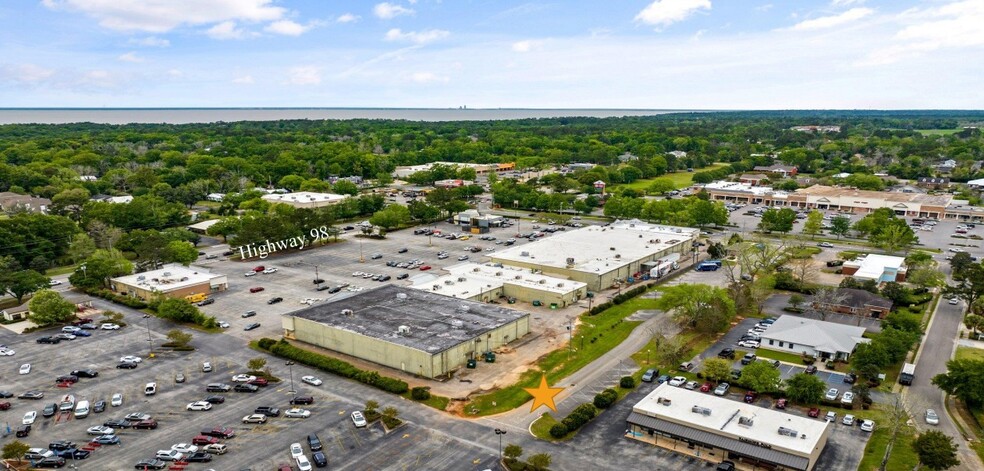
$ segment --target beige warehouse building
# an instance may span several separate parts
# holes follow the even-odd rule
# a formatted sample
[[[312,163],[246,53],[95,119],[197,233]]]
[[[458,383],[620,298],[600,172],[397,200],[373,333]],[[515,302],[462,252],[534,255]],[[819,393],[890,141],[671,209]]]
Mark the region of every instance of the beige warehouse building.
[[[281,203],[290,205],[296,208],[316,208],[333,205],[342,201],[349,196],[344,195],[325,193],[303,192],[281,194],[275,193],[261,196],[262,199],[271,203]]]
[[[112,291],[123,295],[139,297],[144,300],[149,300],[159,293],[174,298],[182,298],[189,295],[200,294],[209,294],[213,292],[226,290],[228,286],[226,275],[210,273],[208,268],[193,266],[186,267],[178,264],[169,264],[160,269],[111,279],[110,284]]]
[[[566,307],[587,296],[587,283],[533,273],[528,269],[517,268],[492,264],[465,263],[445,268],[449,274],[432,279],[416,281],[412,288],[457,298],[480,302],[494,301],[502,297],[510,297],[523,302],[540,301],[546,306]]]
[[[531,315],[494,304],[479,303],[391,285],[360,292],[347,298],[335,300],[283,315],[282,322],[284,337],[307,343],[423,377],[434,378],[447,376],[471,359],[521,338],[529,333]]]
[[[599,291],[608,288],[637,274],[649,272],[648,267],[667,259],[688,258],[693,252],[693,243],[699,234],[698,229],[651,224],[637,220],[615,221],[610,226],[590,226],[558,233],[529,244],[491,253],[489,257],[495,263],[537,271],[547,275],[586,283],[589,290]]]

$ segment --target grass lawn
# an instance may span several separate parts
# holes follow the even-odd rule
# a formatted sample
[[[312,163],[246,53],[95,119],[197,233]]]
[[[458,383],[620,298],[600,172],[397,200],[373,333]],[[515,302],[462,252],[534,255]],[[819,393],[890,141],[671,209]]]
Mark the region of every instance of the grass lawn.
[[[891,435],[886,412],[875,409],[870,409],[866,411],[860,411],[855,415],[860,419],[875,420],[876,426],[869,439],[859,466],[859,471],[873,471],[879,469],[882,460]],[[913,465],[918,462],[918,457],[910,445],[916,431],[913,426],[906,424],[901,429],[894,445],[885,469],[891,470],[902,469],[912,469]]]
[[[955,355],[955,359],[968,359],[973,360],[984,361],[984,349],[980,349],[971,347],[962,346],[958,346]]]
[[[697,169],[693,172],[681,171],[666,174],[655,178],[669,178],[673,183],[675,188],[680,189],[691,186],[693,182],[693,173],[700,171],[712,170],[730,165],[726,163],[716,163],[703,168]],[[641,179],[629,184],[615,185],[612,188],[628,188],[644,192],[649,186],[654,179]]]
[[[955,134],[963,130],[960,128],[955,129],[920,129],[914,131],[926,136],[933,136],[950,135]]]
[[[53,276],[66,274],[73,273],[76,269],[77,265],[68,265],[70,266],[56,267],[46,270],[45,275],[50,277]]]
[[[657,351],[655,342],[651,340],[645,347],[632,355],[634,361],[643,367],[632,376],[636,379],[637,384],[641,381],[641,377],[647,369],[654,368],[658,368],[661,374],[671,374],[671,370],[674,370],[680,365],[676,364],[669,365],[660,363],[655,352]],[[716,336],[701,334],[691,331],[683,331],[675,337],[681,338],[689,347],[687,353],[684,358],[689,359],[706,349],[715,342]],[[675,372],[671,375],[679,375],[694,379],[696,378],[696,371],[690,372]]]
[[[419,401],[412,399],[410,390],[409,391],[401,395],[403,398],[429,406],[438,410],[442,411],[446,410],[448,403],[449,405],[450,400],[449,398],[432,394],[429,399],[423,401]]]
[[[625,340],[639,322],[623,320],[639,309],[654,309],[656,300],[637,297],[620,305],[614,306],[595,316],[582,315],[580,324],[572,335],[579,350],[571,356],[567,348],[557,350],[542,357],[537,363],[538,369],[532,369],[522,374],[519,380],[514,384],[487,394],[476,397],[464,407],[465,414],[470,417],[483,416],[508,411],[520,406],[532,397],[523,388],[536,387],[539,383],[541,375],[546,374],[548,383],[552,384],[561,379],[586,366]]]
[[[822,252],[822,248],[811,246],[797,246],[795,247],[791,247],[787,249],[787,253],[791,258],[800,259],[806,259],[818,254]]]
[[[574,436],[574,433],[570,433],[566,436],[560,439],[556,439],[550,435],[549,431],[551,427],[559,422],[549,413],[544,413],[535,421],[531,425],[530,429],[533,435],[543,440],[552,441],[560,441],[568,439]]]
[[[760,348],[754,351],[759,358],[767,358],[783,362],[801,366],[807,366],[802,360],[803,357],[801,355],[783,352],[781,352]]]

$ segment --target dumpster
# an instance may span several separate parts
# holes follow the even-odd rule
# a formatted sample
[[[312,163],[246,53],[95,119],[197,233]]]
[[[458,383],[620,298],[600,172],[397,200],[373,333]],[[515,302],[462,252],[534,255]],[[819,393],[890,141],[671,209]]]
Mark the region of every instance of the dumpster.
[[[477,361],[474,359],[468,359],[467,362],[466,367],[470,369],[473,369],[477,367]]]

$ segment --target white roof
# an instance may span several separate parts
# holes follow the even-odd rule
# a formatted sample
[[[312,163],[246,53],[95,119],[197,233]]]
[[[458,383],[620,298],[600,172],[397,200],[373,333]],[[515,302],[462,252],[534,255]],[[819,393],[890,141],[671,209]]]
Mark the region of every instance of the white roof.
[[[431,291],[447,296],[466,298],[471,298],[483,292],[494,290],[506,285],[515,285],[537,290],[555,293],[563,295],[587,287],[586,283],[559,278],[541,274],[532,274],[530,270],[510,267],[496,267],[492,264],[463,263],[445,268],[450,274],[441,276],[436,279],[418,281],[412,288],[427,291]],[[433,289],[436,284],[439,289]]]
[[[736,439],[740,437],[770,445],[772,448],[805,456],[810,455],[825,432],[828,422],[791,414],[727,399],[711,394],[693,391],[663,383],[633,407],[634,412]],[[798,433],[786,435],[779,432],[780,427]],[[671,401],[667,406],[665,399]],[[704,409],[710,409],[706,415]]]
[[[615,221],[609,226],[590,226],[556,233],[550,237],[539,239],[535,242],[491,253],[489,257],[494,261],[531,263],[543,266],[598,274],[609,272],[680,244],[689,244],[698,235],[699,229],[650,224],[637,220]]]
[[[859,266],[858,270],[853,276],[857,278],[878,280],[882,277],[886,269],[893,269],[897,271],[904,271],[904,258],[899,257],[875,254],[869,254],[864,257],[851,261],[845,262],[845,266]]]
[[[195,229],[205,231],[210,227],[220,221],[220,219],[213,219],[211,220],[207,220],[186,226],[191,229]]]
[[[977,179],[975,180],[971,180],[967,182],[967,185],[974,186],[984,186],[984,179]]]
[[[771,348],[766,340],[772,340],[813,347],[816,350],[831,353],[843,352],[852,353],[857,344],[867,342],[863,337],[865,328],[788,315],[783,315],[760,336],[764,339],[761,345],[764,348]]]
[[[113,278],[111,281],[132,286],[137,286],[143,289],[165,293],[176,290],[212,281],[221,278],[225,283],[225,275],[210,274],[208,268],[193,266],[186,267],[178,264],[169,264],[160,269],[121,277]]]
[[[732,192],[750,193],[758,196],[769,195],[780,198],[788,196],[787,192],[776,190],[770,187],[764,186],[753,186],[746,183],[722,181],[717,181],[703,185],[705,190],[733,191]]]
[[[314,202],[338,202],[348,197],[344,195],[326,193],[304,192],[294,192],[296,193],[272,194],[265,195],[260,198],[272,202],[282,202],[286,203],[295,202],[301,203]]]

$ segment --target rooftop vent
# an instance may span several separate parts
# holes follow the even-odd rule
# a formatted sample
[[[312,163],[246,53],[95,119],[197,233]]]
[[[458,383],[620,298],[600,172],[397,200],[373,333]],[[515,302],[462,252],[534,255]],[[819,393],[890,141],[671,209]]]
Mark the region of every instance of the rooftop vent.
[[[544,279],[542,279],[537,282],[540,284],[546,284],[546,280]]]
[[[439,285],[433,285],[432,288],[433,292],[434,291],[440,290],[441,286]]]
[[[397,293],[396,298],[401,301],[405,301],[408,299],[408,295],[405,293]]]
[[[354,311],[350,309],[343,309],[341,312],[343,315],[350,316],[354,315]]]
[[[739,417],[739,425],[750,427],[753,425],[754,421],[754,417],[750,417],[742,416],[743,417]]]
[[[529,252],[527,251],[522,251],[520,254],[520,256],[524,257],[528,257],[529,256]]]
[[[562,282],[558,283],[557,282],[557,287],[561,288],[564,287],[564,283]]]
[[[610,251],[614,251],[617,249],[614,247],[610,247]]]
[[[657,403],[666,406],[670,406],[672,402],[669,398],[658,397],[657,399]]]
[[[462,276],[463,277],[458,277],[457,280],[459,282],[465,282],[466,280],[466,278]]]
[[[495,276],[502,276],[503,274],[503,272],[499,271],[495,273]]]
[[[481,271],[480,267],[475,267],[474,269],[473,267],[473,272],[479,272]]]
[[[139,275],[137,278],[138,281],[144,281],[146,277],[143,275]]]
[[[621,255],[619,254],[615,254],[615,256],[613,256],[617,259],[620,259],[621,257]]]
[[[517,280],[518,280],[522,279],[522,275],[517,275],[513,278]]]
[[[710,416],[711,414],[711,409],[709,408],[698,406],[696,405],[692,407],[692,412],[706,416]]]
[[[400,325],[398,328],[398,333],[402,335],[406,335],[410,334],[411,329],[409,326],[405,325]]]
[[[784,427],[779,427],[778,432],[781,435],[787,436],[795,438],[799,436],[799,432],[795,430]]]
[[[171,276],[171,272],[163,272],[163,276]]]

